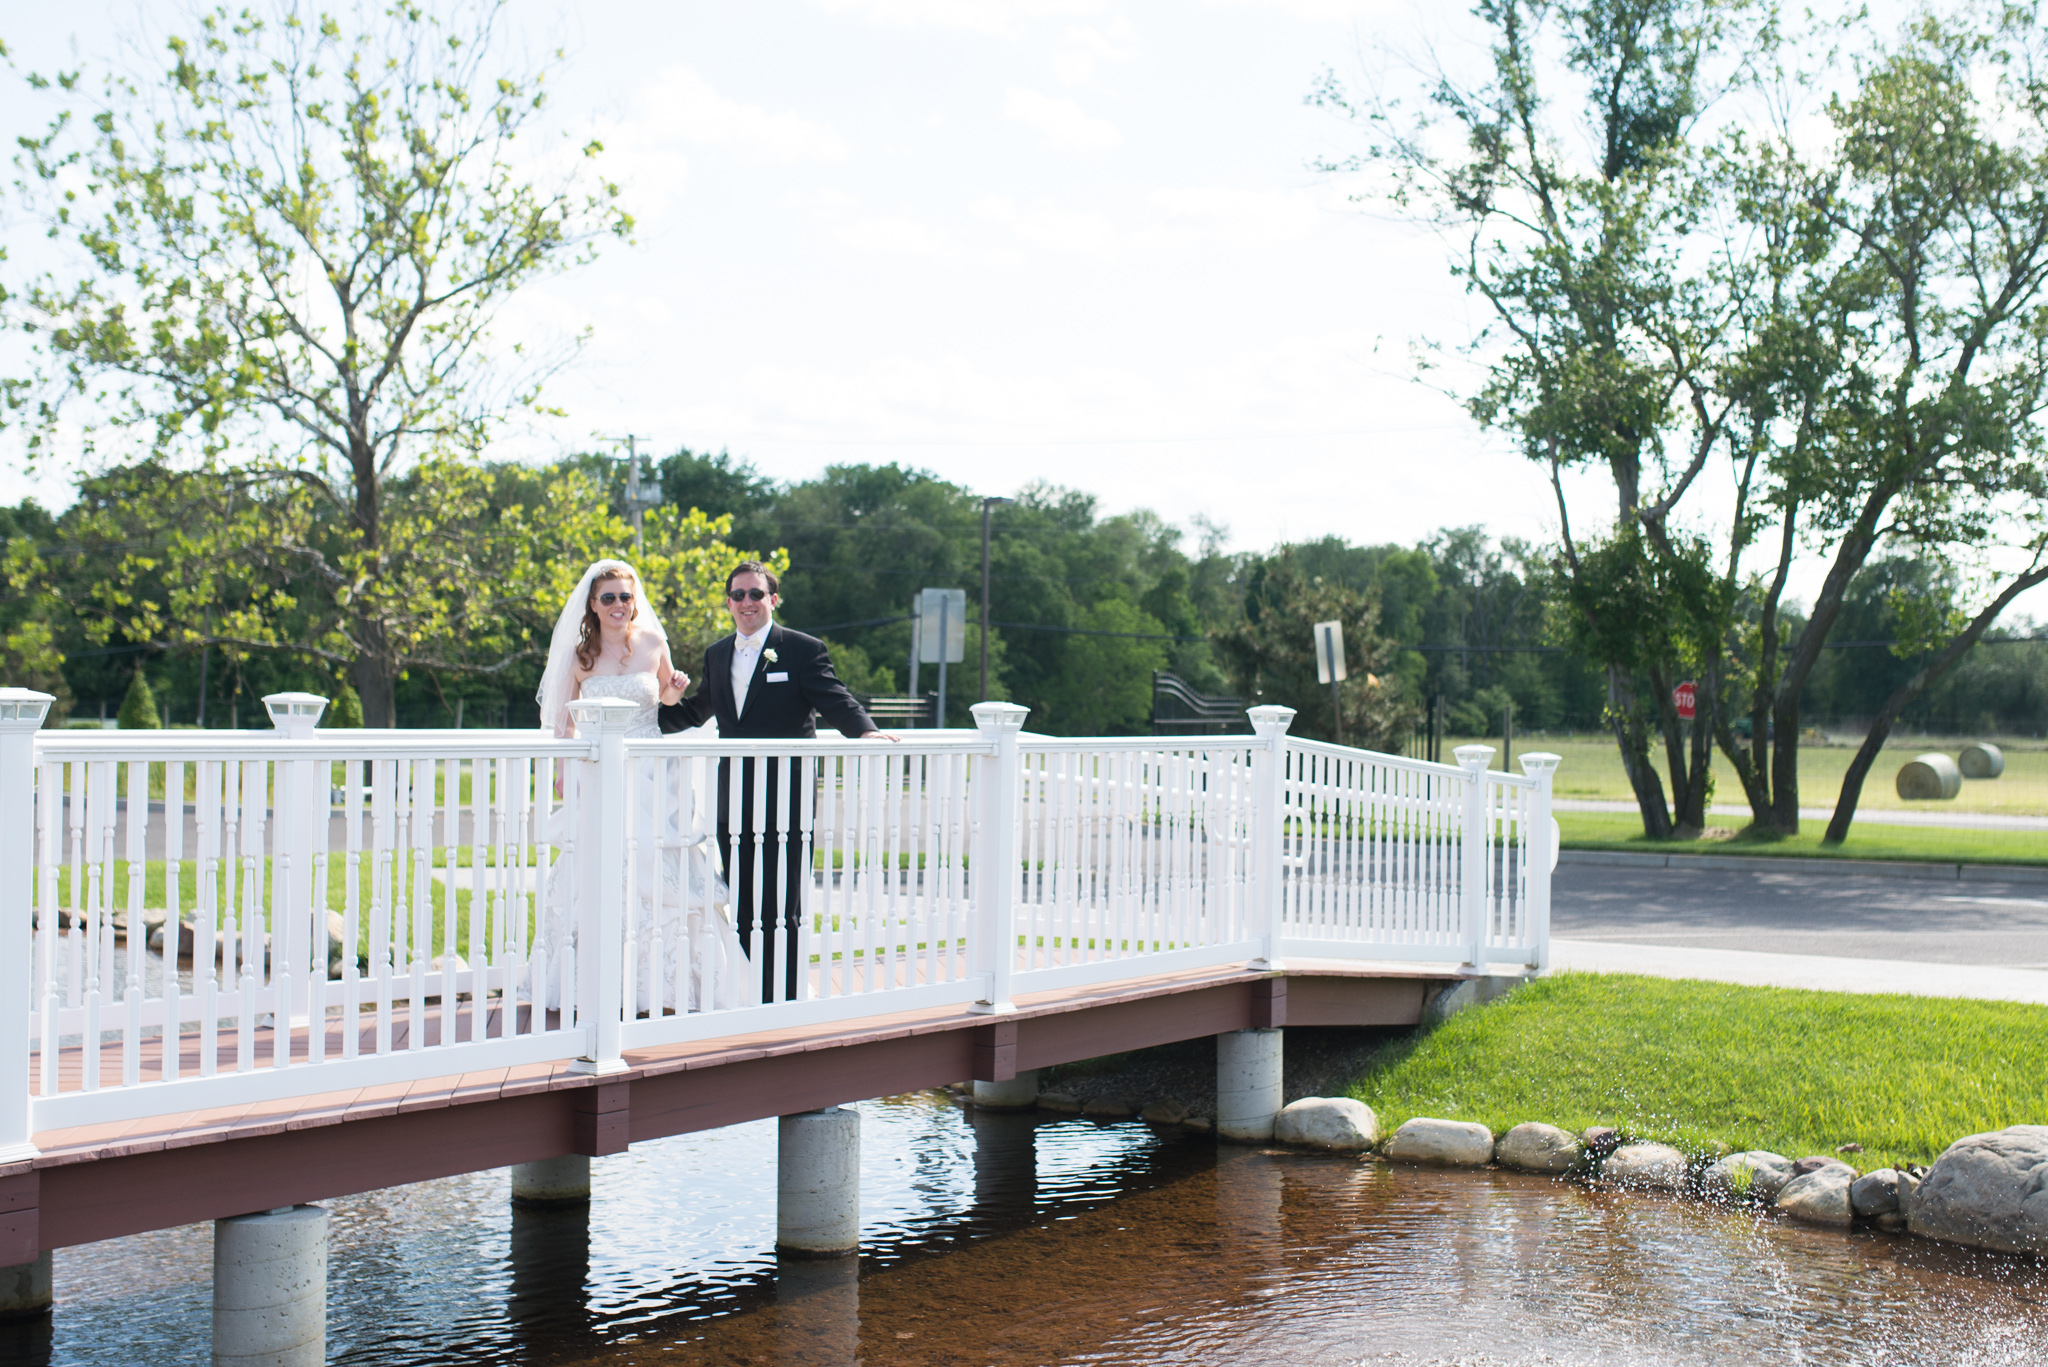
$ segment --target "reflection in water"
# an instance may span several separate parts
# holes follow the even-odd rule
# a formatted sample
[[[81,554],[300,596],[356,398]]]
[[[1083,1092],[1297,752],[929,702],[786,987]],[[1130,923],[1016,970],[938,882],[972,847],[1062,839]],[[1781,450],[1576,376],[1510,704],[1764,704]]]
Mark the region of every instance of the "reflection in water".
[[[505,1173],[483,1173],[333,1202],[329,1345],[334,1362],[380,1364],[871,1364],[1356,1364],[1365,1360],[1482,1364],[1937,1363],[1981,1367],[2038,1362],[2048,1333],[2048,1276],[2034,1263],[1875,1235],[1844,1235],[1759,1216],[1500,1173],[1446,1173],[1343,1159],[1217,1147],[1207,1137],[1162,1137],[1141,1125],[963,1111],[935,1095],[863,1103],[863,1257],[825,1262],[778,1261],[773,1254],[775,1122],[650,1143],[596,1163],[590,1211],[512,1211]],[[197,1226],[58,1253],[54,1352],[24,1346],[23,1361],[79,1366],[136,1362],[138,1341],[153,1345],[147,1361],[205,1361],[209,1231]]]

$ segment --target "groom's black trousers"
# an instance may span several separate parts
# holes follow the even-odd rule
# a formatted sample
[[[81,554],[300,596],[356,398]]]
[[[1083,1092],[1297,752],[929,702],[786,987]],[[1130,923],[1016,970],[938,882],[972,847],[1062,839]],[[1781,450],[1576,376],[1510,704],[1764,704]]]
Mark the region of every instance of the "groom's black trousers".
[[[761,1000],[765,1004],[778,999],[774,989],[779,961],[783,983],[781,1000],[794,1000],[799,977],[801,892],[809,873],[803,847],[801,804],[807,790],[805,761],[741,759],[735,784],[732,759],[722,759],[718,771],[718,838],[723,870],[734,897],[735,922],[743,949],[755,959],[761,974]],[[761,933],[760,944],[754,940],[757,925]]]

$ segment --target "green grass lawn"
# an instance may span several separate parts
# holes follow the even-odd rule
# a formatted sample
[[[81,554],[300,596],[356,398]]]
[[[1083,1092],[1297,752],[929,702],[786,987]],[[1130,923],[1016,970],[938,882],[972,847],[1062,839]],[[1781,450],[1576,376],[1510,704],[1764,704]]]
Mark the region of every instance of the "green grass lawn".
[[[1751,838],[1738,834],[1694,840],[1651,841],[1642,835],[1641,820],[1635,813],[1557,812],[1564,848],[1659,854],[1697,854],[2048,865],[2048,835],[2040,832],[1937,827],[1909,827],[1856,823],[1844,844],[1829,847],[1821,843],[1825,822],[1804,821],[1800,835],[1781,838]]]
[[[1967,739],[1893,738],[1880,754],[1859,797],[1859,808],[2048,815],[2048,743],[1999,739],[2007,761],[2005,773],[1996,780],[1966,781],[1958,798],[1943,802],[1907,802],[1896,795],[1893,783],[1900,766],[1923,752],[1940,751],[1953,758]],[[1614,743],[1609,737],[1516,736],[1514,755],[1546,750],[1564,757],[1553,784],[1556,797],[1634,801]],[[1839,794],[1841,780],[1856,751],[1853,744],[1815,744],[1800,747],[1800,792],[1802,805],[1832,807]],[[1713,765],[1716,804],[1745,804],[1739,782],[1717,750]],[[1500,747],[1497,736],[1487,741],[1448,741],[1443,751],[1447,762],[1456,744],[1481,743]],[[1664,773],[1661,744],[1651,752],[1660,774]],[[1739,824],[1741,818],[1717,818],[1723,824]],[[1511,771],[1521,772],[1518,758]]]
[[[1930,1163],[1953,1139],[2010,1125],[2048,1123],[2048,1007],[2000,1002],[1788,990],[1616,975],[1558,974],[1387,1046],[1352,1084],[1349,1093],[1375,1108],[1385,1134],[1415,1115],[1477,1121],[1500,1133],[1523,1121],[1542,1121],[1573,1130],[1612,1124],[1631,1136],[1674,1144],[1689,1151],[1769,1149],[1794,1159],[1856,1141],[1865,1149],[1850,1159],[1864,1171],[1900,1161]]]

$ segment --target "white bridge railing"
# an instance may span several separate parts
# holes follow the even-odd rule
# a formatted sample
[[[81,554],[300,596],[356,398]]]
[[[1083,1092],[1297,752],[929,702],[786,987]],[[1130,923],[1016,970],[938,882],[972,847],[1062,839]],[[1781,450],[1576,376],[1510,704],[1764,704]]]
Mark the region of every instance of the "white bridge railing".
[[[908,733],[900,742],[675,740],[628,737],[632,705],[608,699],[574,703],[582,739],[559,740],[534,731],[316,731],[324,699],[288,693],[269,698],[273,733],[41,731],[47,696],[0,688],[0,1161],[32,1152],[33,1133],[526,1066],[619,1072],[630,1049],[936,1007],[1003,1013],[1027,993],[1236,962],[1275,968],[1294,958],[1546,966],[1554,755],[1524,755],[1522,775],[1488,771],[1489,746],[1460,748],[1456,768],[1288,738],[1289,708],[1253,708],[1253,736],[1067,739],[1022,734],[1023,708],[983,703],[973,731]]]

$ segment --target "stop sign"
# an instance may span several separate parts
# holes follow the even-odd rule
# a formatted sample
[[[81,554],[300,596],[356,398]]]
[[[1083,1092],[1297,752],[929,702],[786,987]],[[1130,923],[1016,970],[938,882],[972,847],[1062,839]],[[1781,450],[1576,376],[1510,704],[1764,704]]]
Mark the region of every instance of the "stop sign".
[[[1678,683],[1673,692],[1673,699],[1678,717],[1683,720],[1693,720],[1696,714],[1697,684],[1691,681]]]

